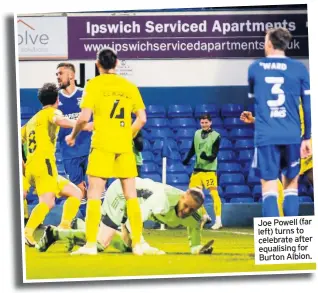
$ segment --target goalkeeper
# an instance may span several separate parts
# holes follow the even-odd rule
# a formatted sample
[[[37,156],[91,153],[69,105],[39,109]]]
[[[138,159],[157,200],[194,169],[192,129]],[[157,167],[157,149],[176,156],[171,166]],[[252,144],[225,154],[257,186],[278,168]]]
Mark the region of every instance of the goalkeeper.
[[[183,226],[187,228],[190,250],[192,254],[212,254],[212,250],[213,239],[204,245],[201,245],[201,216],[198,212],[204,201],[204,196],[201,190],[197,188],[190,188],[185,192],[174,187],[153,181],[149,179],[144,179],[136,177],[136,183],[137,195],[141,207],[143,223],[148,220],[167,225],[172,228]],[[98,251],[101,252],[111,245],[122,252],[131,252],[131,246],[130,234],[131,227],[127,219],[126,202],[119,179],[115,180],[107,190],[106,194],[102,207],[102,215],[98,235]],[[77,218],[77,229],[59,229],[53,226],[48,226],[38,244],[37,249],[42,252],[46,251],[53,243],[59,240],[69,240],[69,250],[72,250],[74,245],[85,245],[86,238],[83,221]],[[164,254],[164,252],[159,249],[149,246],[147,242],[143,239],[142,243],[145,253],[149,255]],[[117,230],[122,226],[121,233]]]

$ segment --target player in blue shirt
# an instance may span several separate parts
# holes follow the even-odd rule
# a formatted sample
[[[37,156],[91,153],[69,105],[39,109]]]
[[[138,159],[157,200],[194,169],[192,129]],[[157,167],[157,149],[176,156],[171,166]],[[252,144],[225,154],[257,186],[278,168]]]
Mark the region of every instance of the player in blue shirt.
[[[285,56],[285,51],[288,47],[292,37],[289,31],[284,28],[277,28],[268,31],[265,38],[265,58],[260,59],[251,64],[248,70],[249,98],[255,98],[255,152],[252,167],[259,169],[262,185],[263,217],[272,217],[279,216],[277,201],[278,192],[277,181],[280,169],[283,171],[284,201],[283,207],[285,216],[297,216],[299,208],[298,193],[298,180],[300,168],[300,158],[311,155],[311,146],[310,142],[311,134],[310,91],[309,74],[305,66],[300,62]],[[300,96],[304,112],[305,133],[301,138],[301,127],[299,111]]]
[[[77,139],[77,144],[73,147],[69,147],[65,141],[65,137],[71,133],[72,129],[61,129],[59,133],[59,139],[65,170],[69,177],[70,181],[77,185],[81,190],[85,197],[86,193],[85,177],[88,161],[88,157],[90,149],[91,137],[91,133],[85,132],[80,133]],[[83,89],[75,86],[75,66],[71,63],[60,63],[57,67],[56,76],[60,88],[59,95],[59,108],[65,116],[71,119],[77,119],[81,110],[79,106],[82,98]]]

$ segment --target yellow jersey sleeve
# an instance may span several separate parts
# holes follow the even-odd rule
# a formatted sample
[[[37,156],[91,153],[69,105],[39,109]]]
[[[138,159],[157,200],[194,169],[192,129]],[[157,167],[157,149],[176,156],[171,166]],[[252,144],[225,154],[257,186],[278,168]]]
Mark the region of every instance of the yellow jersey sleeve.
[[[302,104],[300,99],[299,110],[300,119],[301,129],[301,134],[303,137],[305,128],[304,123],[304,114]]]
[[[138,88],[136,87],[134,87],[132,91],[132,99],[133,103],[132,108],[132,112],[134,113],[139,110],[145,109],[145,106],[142,98]]]
[[[22,141],[23,143],[27,140],[26,127],[26,123],[21,129],[21,135]]]
[[[94,110],[95,98],[96,94],[95,93],[95,89],[93,84],[92,81],[88,81],[84,89],[82,98],[80,106],[81,109],[86,108],[91,109],[92,111]]]
[[[55,120],[56,116],[63,116],[62,112],[60,110],[52,108],[52,111],[49,111],[48,114],[48,119],[50,123],[55,124]]]

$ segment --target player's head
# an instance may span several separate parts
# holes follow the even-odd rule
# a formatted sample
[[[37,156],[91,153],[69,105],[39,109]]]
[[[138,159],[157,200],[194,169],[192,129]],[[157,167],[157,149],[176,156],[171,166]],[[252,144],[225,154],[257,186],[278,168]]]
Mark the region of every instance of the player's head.
[[[264,48],[265,52],[265,56],[274,55],[276,51],[281,52],[285,52],[288,47],[292,37],[291,33],[285,28],[280,27],[280,28],[271,29],[267,31],[265,38],[265,43]]]
[[[204,195],[201,189],[197,188],[190,188],[181,196],[178,203],[176,208],[177,216],[181,218],[185,218],[190,216],[199,209],[202,205],[204,201]]]
[[[104,73],[107,72],[116,68],[118,61],[117,53],[111,48],[103,48],[105,49],[101,49],[97,54],[97,58],[96,63],[98,69],[100,73]]]
[[[56,70],[56,75],[59,86],[61,89],[65,89],[69,86],[75,84],[75,67],[72,63],[62,62],[64,63],[59,63]]]
[[[38,94],[38,98],[42,105],[42,106],[46,106],[50,105],[51,106],[55,106],[57,109],[58,103],[58,89],[55,83],[46,83],[39,89]]]
[[[209,130],[211,128],[212,124],[212,120],[210,115],[208,114],[204,114],[200,116],[200,123],[201,129],[205,130]]]

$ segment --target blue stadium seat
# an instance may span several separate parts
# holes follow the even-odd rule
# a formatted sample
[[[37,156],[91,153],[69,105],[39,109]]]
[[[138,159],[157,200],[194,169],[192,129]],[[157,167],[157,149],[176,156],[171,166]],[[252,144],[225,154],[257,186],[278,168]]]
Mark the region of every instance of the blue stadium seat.
[[[185,166],[178,162],[174,162],[176,163],[172,163],[167,166],[167,175],[168,173],[177,174],[182,174],[187,173],[188,175],[188,173]]]
[[[141,132],[143,139],[148,139],[146,140],[150,141],[151,137],[150,133],[148,132],[144,129],[142,129]]]
[[[219,112],[220,110],[218,106],[214,104],[202,104],[200,105],[196,105],[195,110],[195,118],[200,118],[200,116],[207,113],[211,115],[211,117],[217,117],[219,116]]]
[[[180,104],[182,105],[176,104],[178,105],[170,105],[168,109],[168,118],[173,118],[182,117],[186,118],[187,117],[193,117],[193,110],[191,106],[190,105],[186,105]]]
[[[25,125],[29,120],[30,119],[22,119],[21,117],[21,127]]]
[[[176,131],[178,132],[176,132],[174,137],[179,141],[183,139],[192,139],[194,138],[194,134],[196,130],[196,128],[181,128]]]
[[[148,178],[156,182],[162,182],[161,176],[159,174],[155,173],[142,173],[143,177],[142,175],[142,178]]]
[[[173,186],[178,189],[183,190],[181,191],[186,191],[188,189],[188,185],[186,184],[174,184]]]
[[[162,118],[166,117],[166,111],[164,107],[165,106],[159,105],[148,105],[146,108],[147,117],[150,118]]]
[[[181,184],[187,185],[189,182],[189,177],[188,175],[184,173],[185,174],[167,174],[167,184],[173,185],[178,184],[180,185]]]
[[[230,139],[234,140],[241,139],[248,139],[253,138],[254,134],[254,133],[253,129],[247,128],[244,129],[240,128],[234,129],[230,130],[230,131],[229,135]]]
[[[233,149],[233,145],[231,141],[229,139],[225,138],[221,138],[220,149],[221,150],[231,150]]]
[[[244,109],[243,105],[239,104],[223,104],[221,108],[221,115],[224,117],[239,117],[240,115],[244,110]]]
[[[242,173],[229,173],[227,174],[222,174],[219,179],[219,184],[222,188],[223,187],[230,185],[244,185],[245,181],[244,177]]]
[[[246,185],[229,185],[231,186],[226,186],[224,198],[240,197],[248,197],[252,198],[251,196],[251,192],[249,187]],[[254,200],[252,199],[252,203]]]
[[[224,196],[224,192],[222,187],[220,186],[217,187],[219,195],[221,198]]]
[[[34,109],[30,107],[21,107],[21,118],[24,119],[30,119],[37,111]]]
[[[144,127],[146,130],[150,130],[152,128],[169,128],[169,122],[167,118],[150,118],[152,119],[147,119],[147,121]]]
[[[194,166],[195,165],[191,164],[186,166],[185,165],[185,169],[188,175],[191,176],[192,172],[193,172]]]
[[[254,149],[254,140],[252,139],[238,139],[235,143],[234,147],[237,151],[241,150],[250,149]]]
[[[240,197],[236,198],[232,198],[230,199],[230,203],[252,203],[254,202],[253,198],[249,197]]]
[[[217,117],[213,118],[212,119],[212,128],[223,128],[223,122],[221,118]]]
[[[63,163],[63,158],[61,153],[60,152],[56,152],[55,155],[56,160],[57,164],[63,164],[62,161]]]
[[[168,138],[174,138],[174,135],[172,131],[168,128],[152,128],[149,133],[150,137],[150,141],[153,142],[157,139]]]
[[[213,128],[214,130],[220,134],[221,138],[228,138],[229,136],[229,134],[227,130],[223,128]]]
[[[218,175],[220,175],[224,173],[237,173],[241,172],[241,165],[237,163],[220,163],[219,165],[218,163],[218,167],[217,171]]]
[[[158,173],[158,169],[156,164],[152,162],[148,162],[150,163],[143,163],[143,165],[141,167],[141,172],[143,173],[152,174],[156,174]]]
[[[256,185],[253,187],[252,194],[254,198],[255,199],[259,199],[262,195],[262,188],[260,184],[258,185]]]
[[[249,104],[247,107],[247,111],[252,112],[252,113],[254,117],[255,112],[255,108],[254,103],[253,104]]]
[[[152,150],[152,146],[150,142],[148,141],[150,140],[144,139],[143,140],[143,151],[150,151]]]
[[[64,164],[62,163],[57,162],[57,170],[59,175],[66,176],[66,172],[64,166]]]
[[[236,160],[236,157],[234,152],[229,150],[223,151],[224,150],[220,150],[217,157],[219,162],[231,162]]]
[[[168,151],[167,154],[167,158],[168,158],[175,161],[181,161],[181,157],[179,152],[176,150],[170,150],[172,151]]]
[[[250,186],[259,185],[260,183],[260,178],[250,173],[247,178],[247,182]]]
[[[224,121],[224,128],[229,129],[240,128],[244,128],[249,127],[250,124],[244,123],[244,122],[240,120],[240,118],[235,117],[231,117],[229,118],[225,118]]]
[[[299,196],[299,202],[302,203],[312,203],[313,201],[311,197],[309,196]]]
[[[178,146],[175,140],[171,138],[169,138],[165,140],[163,139],[156,139],[153,144],[152,151],[156,154],[160,152],[161,153],[163,149],[163,147],[165,143],[167,144],[166,146],[169,151],[173,151],[178,150]]]
[[[175,119],[171,119],[170,123],[170,127],[174,129],[174,131],[177,131],[177,129],[182,128],[196,127],[196,122],[194,118],[173,118]]]
[[[252,162],[254,155],[254,150],[243,150],[239,152],[238,160],[242,163],[248,162]]]
[[[142,154],[143,159],[143,163],[152,162],[154,161],[154,156],[152,152],[150,151],[143,151]]]
[[[298,187],[298,192],[299,196],[307,196],[308,194],[308,190],[306,185],[300,184]]]
[[[188,152],[190,149],[192,145],[193,139],[181,139],[178,144],[179,149],[180,153]]]

